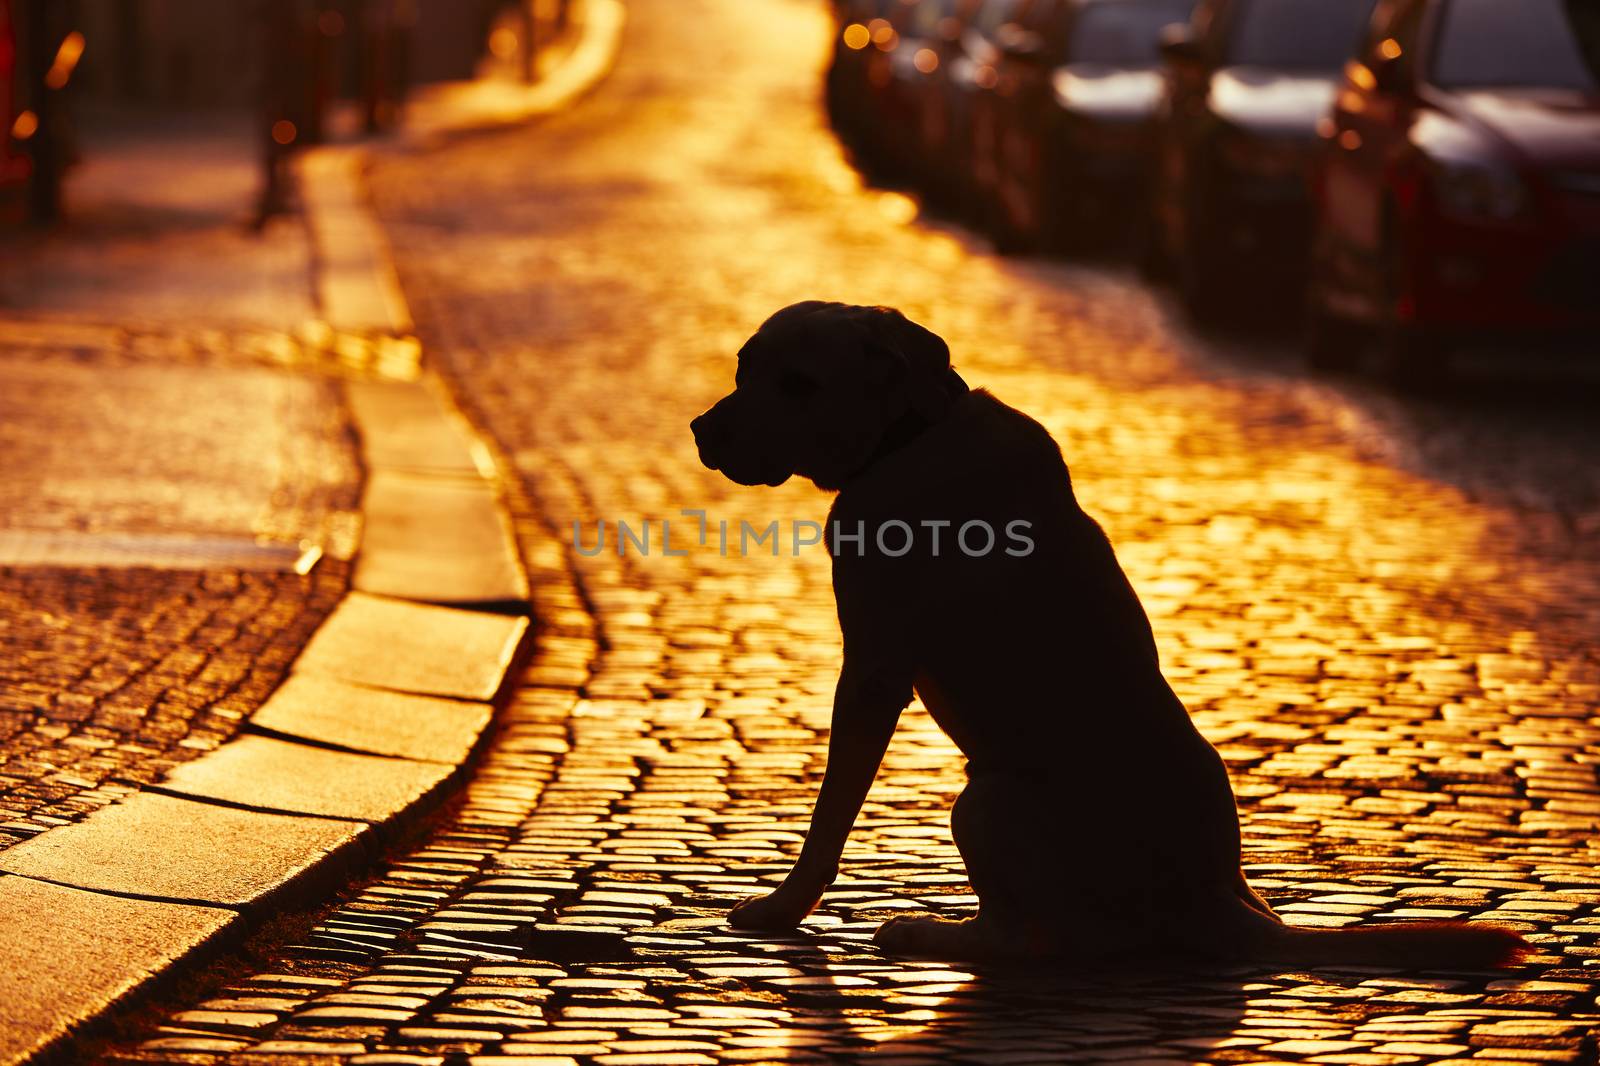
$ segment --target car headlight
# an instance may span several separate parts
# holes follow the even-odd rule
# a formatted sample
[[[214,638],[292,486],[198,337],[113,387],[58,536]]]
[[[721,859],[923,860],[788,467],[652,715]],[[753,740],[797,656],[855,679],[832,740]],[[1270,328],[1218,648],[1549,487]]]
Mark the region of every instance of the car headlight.
[[[1433,176],[1433,189],[1441,210],[1459,218],[1505,222],[1513,221],[1526,216],[1532,207],[1527,187],[1512,170],[1483,162],[1435,161]]]

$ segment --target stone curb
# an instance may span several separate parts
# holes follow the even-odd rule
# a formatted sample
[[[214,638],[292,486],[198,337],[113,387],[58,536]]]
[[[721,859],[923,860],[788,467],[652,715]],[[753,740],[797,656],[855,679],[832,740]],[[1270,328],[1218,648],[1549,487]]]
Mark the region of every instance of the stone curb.
[[[577,0],[572,16],[578,27],[574,45],[557,70],[548,73],[535,84],[526,86],[473,82],[442,86],[427,93],[407,119],[407,128],[400,141],[403,147],[431,147],[443,139],[513,125],[564,109],[599,83],[614,66],[626,20],[626,8],[621,0]]]
[[[363,870],[381,844],[448,792],[479,747],[529,638],[529,586],[495,482],[495,462],[436,378],[413,381],[351,381],[346,390],[368,473],[362,508],[365,529],[350,592],[305,648],[288,678],[233,740],[172,772],[161,784],[0,854],[0,1065],[38,1059],[70,1048],[72,1039],[130,998],[238,941],[263,914],[319,896]],[[303,155],[299,173],[314,246],[316,291],[325,323],[340,333],[406,339],[414,327],[381,231],[367,207],[359,176],[366,160],[361,148],[327,148]],[[457,133],[512,124],[560,109],[600,81],[615,60],[625,15],[620,0],[588,0],[582,7],[579,39],[560,70],[520,94],[452,100],[447,121],[432,121],[401,144],[415,147]]]
[[[317,300],[326,321],[340,332],[407,337],[414,329],[384,239],[367,206],[361,178],[371,147],[354,144],[318,146],[297,156],[299,185],[317,259]],[[573,14],[577,27],[575,44],[560,67],[532,86],[509,86],[472,82],[446,87],[407,117],[407,126],[392,140],[376,144],[378,149],[402,151],[432,147],[457,136],[515,125],[565,108],[599,83],[613,66],[620,47],[627,12],[621,0],[580,0]]]
[[[358,150],[333,147],[311,149],[297,157],[299,183],[315,261],[316,294],[323,318],[337,329],[356,334],[409,335],[413,326],[381,232],[361,198],[358,172],[363,160]]]

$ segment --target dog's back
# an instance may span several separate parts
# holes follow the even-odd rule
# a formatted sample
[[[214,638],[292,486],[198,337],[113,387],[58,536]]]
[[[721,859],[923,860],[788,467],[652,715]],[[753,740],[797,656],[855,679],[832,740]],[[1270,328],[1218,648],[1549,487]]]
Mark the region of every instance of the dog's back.
[[[1049,759],[1053,743],[1107,741],[1145,730],[1152,715],[1164,718],[1159,734],[1194,733],[1185,713],[1162,677],[1150,625],[1102,530],[1077,504],[1060,450],[1042,425],[979,390],[960,401],[947,419],[883,460],[841,492],[831,516],[830,531],[866,531],[861,541],[834,542],[836,585],[842,615],[861,606],[851,601],[870,596],[878,606],[894,604],[925,699],[972,759]],[[915,533],[910,552],[895,558],[906,538],[899,526],[877,538],[876,532],[898,521]]]

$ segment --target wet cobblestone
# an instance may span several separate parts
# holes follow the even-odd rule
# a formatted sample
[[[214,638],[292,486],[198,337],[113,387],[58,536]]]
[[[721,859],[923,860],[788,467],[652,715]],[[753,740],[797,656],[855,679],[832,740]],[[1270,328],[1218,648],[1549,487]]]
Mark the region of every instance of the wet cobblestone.
[[[375,191],[425,343],[518,478],[511,501],[536,591],[539,649],[458,809],[268,965],[157,1019],[114,1053],[119,1062],[582,1063],[881,1062],[898,1064],[1107,1062],[1594,1063],[1599,988],[1600,664],[1600,570],[1586,510],[1550,511],[1480,492],[1433,463],[1395,461],[1407,443],[1361,417],[1360,398],[1228,368],[1166,320],[1159,304],[1113,272],[998,261],[950,231],[913,224],[903,197],[862,189],[817,118],[814,86],[826,31],[820,7],[783,0],[634,0],[624,63],[595,98],[547,124],[381,165]],[[741,490],[698,466],[686,422],[729,386],[735,348],[772,308],[811,296],[897,304],[948,338],[963,375],[1040,418],[1062,443],[1084,504],[1104,522],[1153,619],[1168,674],[1234,775],[1251,882],[1294,923],[1332,925],[1422,917],[1489,917],[1522,928],[1540,950],[1520,971],[1490,974],[1220,968],[1171,974],[1134,957],[1123,972],[1013,974],[883,958],[869,942],[876,923],[910,910],[963,914],[973,904],[945,822],[962,779],[959,756],[920,709],[907,713],[846,853],[843,877],[796,936],[743,937],[725,926],[727,906],[780,878],[798,847],[820,773],[839,650],[825,555],[574,553],[571,521],[673,519],[686,507],[735,523],[820,519],[828,499],[807,486]],[[1468,449],[1454,460],[1487,484],[1529,461]],[[1115,879],[1086,856],[1081,877]]]

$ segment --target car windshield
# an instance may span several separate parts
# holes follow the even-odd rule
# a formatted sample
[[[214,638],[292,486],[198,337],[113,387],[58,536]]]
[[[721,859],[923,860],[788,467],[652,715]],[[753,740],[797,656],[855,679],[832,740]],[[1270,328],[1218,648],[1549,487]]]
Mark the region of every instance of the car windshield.
[[[1514,87],[1569,89],[1589,93],[1600,91],[1600,4],[1592,0],[1518,0],[1510,5],[1501,0],[1450,0],[1435,40],[1431,79],[1443,88]]]
[[[1117,67],[1155,66],[1159,61],[1160,31],[1169,24],[1188,22],[1193,4],[1188,0],[1103,0],[1084,9],[1075,22],[1068,58],[1071,63],[1100,64]]]
[[[1244,0],[1234,12],[1226,57],[1230,65],[1327,72],[1337,72],[1352,55],[1374,5],[1374,0]]]

